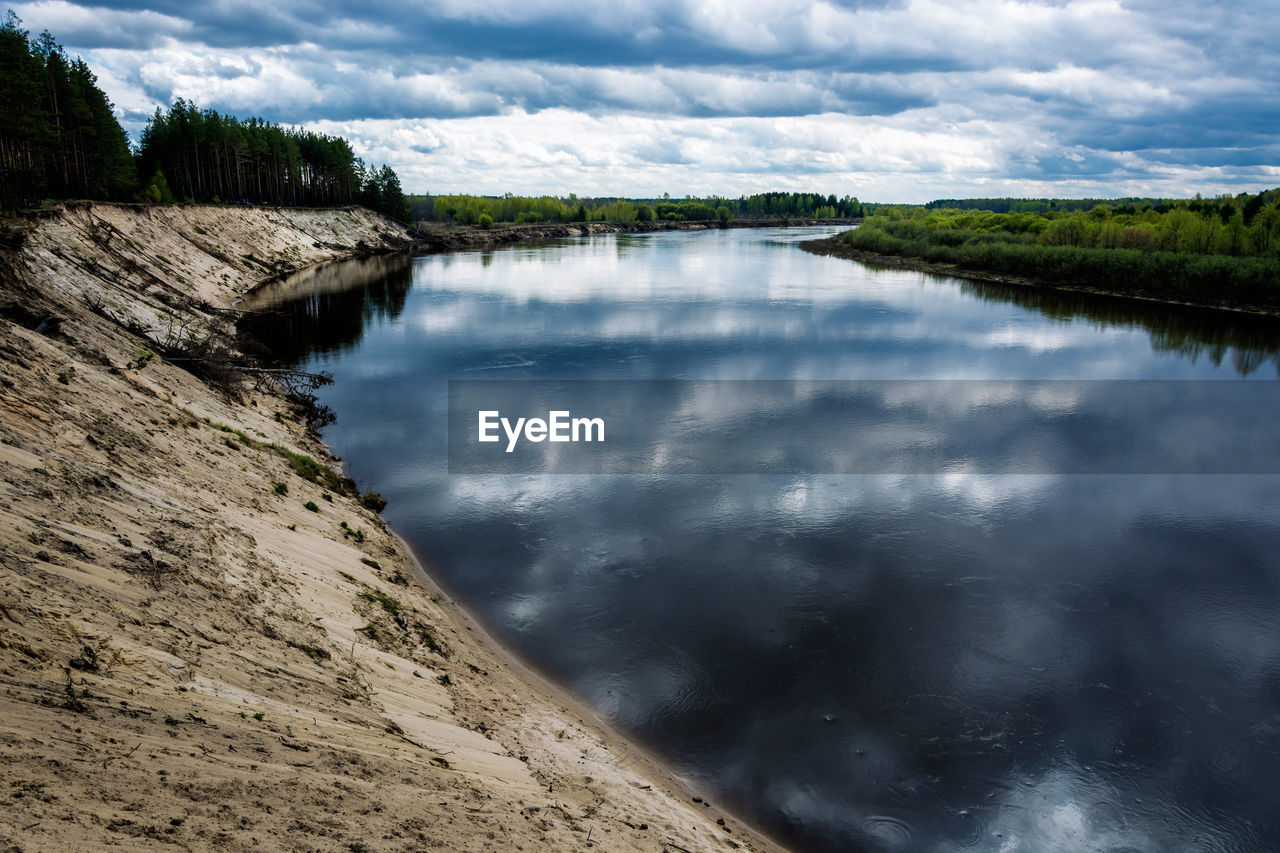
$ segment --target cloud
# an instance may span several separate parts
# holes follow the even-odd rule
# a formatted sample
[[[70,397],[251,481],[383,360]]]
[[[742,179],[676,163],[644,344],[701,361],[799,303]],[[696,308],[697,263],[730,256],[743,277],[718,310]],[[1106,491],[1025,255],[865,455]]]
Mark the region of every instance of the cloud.
[[[1274,179],[1280,111],[1280,59],[1271,48],[1280,27],[1261,1],[1210,9],[1181,0],[1158,4],[1144,0],[888,0],[877,2],[619,0],[609,4],[373,0],[360,6],[319,0],[283,0],[266,7],[236,0],[192,4],[157,0],[109,0],[90,4],[39,0],[14,7],[32,30],[46,28],[94,65],[135,139],[151,110],[180,96],[219,111],[351,132],[362,150],[408,175],[409,189],[604,193],[614,186],[638,192],[662,183],[676,193],[812,187],[884,200],[920,201],[939,196],[1032,192],[1040,195],[1217,192],[1258,187]],[[431,141],[420,141],[405,129],[430,127]]]

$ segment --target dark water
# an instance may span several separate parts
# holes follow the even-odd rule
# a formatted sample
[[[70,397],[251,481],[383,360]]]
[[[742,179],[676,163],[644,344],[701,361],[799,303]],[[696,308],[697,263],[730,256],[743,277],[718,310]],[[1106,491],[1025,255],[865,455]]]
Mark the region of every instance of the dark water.
[[[280,356],[337,375],[323,396],[340,418],[325,434],[360,483],[391,498],[385,515],[416,547],[435,573],[509,642],[666,757],[685,775],[802,850],[1257,851],[1280,849],[1280,484],[1276,475],[985,474],[960,464],[935,475],[448,475],[445,463],[447,379],[1217,380],[1269,392],[1276,379],[1280,336],[1272,323],[970,283],[807,255],[794,247],[802,232],[778,230],[605,237],[503,251],[364,263],[296,287],[281,317],[258,329]],[[1227,416],[1253,416],[1246,392]],[[1156,431],[1136,414],[1119,427]]]

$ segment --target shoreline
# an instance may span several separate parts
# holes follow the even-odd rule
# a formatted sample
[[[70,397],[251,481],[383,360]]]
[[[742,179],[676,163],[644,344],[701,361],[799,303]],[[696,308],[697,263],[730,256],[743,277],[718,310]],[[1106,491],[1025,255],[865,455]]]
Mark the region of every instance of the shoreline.
[[[773,228],[856,225],[861,219],[795,219],[738,219],[722,224],[717,221],[661,221],[621,223],[610,222],[499,224],[485,230],[474,226],[437,225],[413,229],[416,242],[414,254],[433,254],[459,250],[497,248],[521,242],[540,241],[605,234],[636,233],[655,233],[675,231],[697,231],[754,228]]]
[[[490,628],[452,595],[426,569],[412,546],[398,534],[393,534],[403,545],[410,558],[416,581],[431,593],[462,629],[469,632],[516,675],[517,679],[532,693],[538,694],[582,725],[596,729],[607,747],[617,755],[622,763],[640,768],[640,774],[667,795],[685,802],[700,804],[708,819],[725,819],[738,842],[748,838],[763,853],[786,853],[789,849],[732,809],[712,803],[696,785],[678,775],[655,753],[636,739],[621,731],[585,701],[541,671],[535,664],[522,657],[518,652],[495,637]]]
[[[875,253],[851,247],[841,239],[842,234],[827,238],[804,241],[799,244],[803,250],[814,254],[850,260],[872,266],[910,270],[957,278],[1005,285],[1111,298],[1200,311],[1223,312],[1254,317],[1280,318],[1280,309],[1261,306],[1234,306],[1183,301],[1098,288],[1083,284],[1066,284],[967,269],[951,264],[933,262],[914,257]]]
[[[301,424],[301,412],[265,390],[223,391],[164,358],[159,344],[179,334],[201,335],[224,325],[231,300],[280,274],[348,257],[401,250],[412,240],[404,229],[368,211],[78,204],[39,213],[0,255],[0,546],[0,714],[0,763],[11,786],[0,820],[0,845],[29,849],[322,849],[541,849],[781,851],[780,846],[730,812],[706,805],[689,784],[494,639],[423,570],[420,560],[342,478],[337,459]]]
[[[641,773],[670,796],[691,803],[698,803],[710,820],[724,819],[737,835],[739,843],[744,837],[755,843],[763,853],[786,853],[788,848],[732,809],[711,803],[706,793],[674,772],[656,752],[618,728],[584,700],[560,684],[517,650],[498,639],[489,624],[469,609],[428,570],[409,541],[388,525],[389,534],[402,545],[415,579],[450,616],[455,625],[474,636],[520,680],[529,692],[539,695],[580,724],[597,730],[603,741],[626,764],[642,768]],[[415,256],[461,251],[510,248],[514,243],[613,233],[645,233],[712,230],[720,226],[703,227],[701,223],[656,223],[661,227],[629,227],[615,223],[587,223],[588,229],[579,224],[561,224],[518,226],[502,231],[458,230],[448,232],[468,245],[421,252],[416,248],[409,252]],[[296,277],[361,258],[356,256],[317,263],[286,276],[265,279],[235,299],[237,304],[273,284],[286,290]],[[784,220],[739,220],[733,228],[789,227]],[[798,227],[826,224],[846,224],[846,221],[792,220],[788,225]],[[482,240],[497,231],[499,238],[496,242],[470,242],[469,236]],[[403,253],[397,251],[381,253],[385,257]]]

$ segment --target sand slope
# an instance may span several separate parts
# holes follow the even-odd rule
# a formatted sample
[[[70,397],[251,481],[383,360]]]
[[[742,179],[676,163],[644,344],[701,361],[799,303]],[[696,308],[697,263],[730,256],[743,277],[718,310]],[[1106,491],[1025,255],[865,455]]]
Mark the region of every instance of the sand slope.
[[[209,327],[236,296],[271,275],[338,257],[393,249],[408,242],[402,228],[368,211],[78,205],[59,208],[6,235],[9,248],[0,269],[0,668],[0,850],[184,849],[391,850],[770,850],[733,817],[695,800],[663,771],[489,643],[437,590],[421,580],[406,548],[358,499],[304,478],[275,445],[338,468],[320,444],[307,438],[288,403],[260,392],[232,401],[185,371],[154,358],[136,332]]]

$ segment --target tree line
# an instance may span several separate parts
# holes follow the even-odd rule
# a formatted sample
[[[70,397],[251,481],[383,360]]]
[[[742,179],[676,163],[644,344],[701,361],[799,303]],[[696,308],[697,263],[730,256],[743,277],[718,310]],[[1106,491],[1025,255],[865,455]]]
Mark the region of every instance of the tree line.
[[[917,223],[932,241],[957,245],[970,241],[999,241],[1075,247],[1241,256],[1277,256],[1280,251],[1280,188],[1251,194],[1154,202],[1123,199],[1067,209],[1065,201],[1058,209],[1039,212],[1001,212],[956,208],[951,209],[888,207],[877,210],[877,217],[867,223],[868,229],[882,228],[885,222],[904,221]]]
[[[1145,197],[1131,197],[1107,199],[999,198],[937,199],[923,205],[928,210],[962,210],[1001,213],[1060,213],[1088,211],[1096,207],[1104,207],[1118,214],[1132,214],[1148,210],[1165,213],[1181,206],[1195,212],[1210,212],[1218,214],[1226,222],[1237,208],[1248,220],[1266,203],[1267,193],[1254,194],[1242,193],[1235,196],[1223,196],[1207,199],[1197,197],[1193,199],[1161,199]]]
[[[81,58],[70,59],[48,30],[33,40],[11,10],[0,27],[0,204],[6,209],[37,205],[45,200],[71,198],[162,203],[180,201],[212,203],[229,202],[316,206],[360,204],[407,222],[410,212],[397,175],[389,166],[366,166],[343,138],[279,126],[256,117],[245,120],[199,108],[182,99],[150,116],[137,149],[133,150],[94,74]]]
[[[0,168],[3,172],[0,201],[6,209],[34,204],[45,198],[127,198],[136,185],[136,174],[126,135],[115,118],[109,101],[96,84],[96,77],[81,58],[70,59],[47,31],[32,41],[11,10],[0,27]]]
[[[327,206],[357,203],[407,222],[410,214],[397,174],[388,166],[366,167],[343,138],[275,125],[260,118],[240,120],[180,99],[166,111],[157,110],[148,121],[137,152],[138,173],[147,180],[141,193],[153,202],[169,201],[176,197],[203,202],[246,202],[282,205]]]
[[[856,198],[804,193],[771,192],[739,197],[735,199],[716,196],[701,198],[689,197],[674,200],[667,196],[652,199],[592,198],[541,196],[414,195],[408,198],[412,219],[417,220],[463,225],[490,225],[501,222],[516,223],[595,221],[626,223],[661,220],[678,221],[725,221],[729,219],[856,218],[863,216],[866,208]]]
[[[895,207],[883,209],[842,238],[851,248],[875,253],[911,257],[978,271],[1021,276],[1050,283],[1080,284],[1112,291],[1216,305],[1280,306],[1280,189],[1208,200],[1186,199],[1157,204],[1101,203],[1066,211],[1008,212]]]

